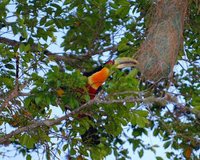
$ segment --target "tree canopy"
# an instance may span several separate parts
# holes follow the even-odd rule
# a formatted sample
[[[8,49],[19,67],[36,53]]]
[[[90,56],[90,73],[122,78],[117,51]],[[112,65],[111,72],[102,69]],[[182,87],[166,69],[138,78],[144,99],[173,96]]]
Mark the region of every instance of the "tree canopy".
[[[0,141],[1,147],[8,150],[0,150],[0,156],[9,158],[9,148],[13,147],[17,154],[21,154],[28,160],[32,159],[34,153],[45,159],[59,159],[63,156],[67,159],[102,159],[111,154],[118,159],[131,159],[128,149],[124,144],[128,142],[133,151],[142,157],[147,150],[154,152],[157,160],[164,159],[156,155],[156,149],[161,146],[145,143],[144,135],[148,136],[149,132],[162,140],[167,159],[199,159],[200,147],[200,40],[200,0],[82,0],[3,0],[0,4],[0,71]],[[112,67],[110,76],[94,99],[90,99],[86,90],[87,78],[83,73],[90,72],[99,66],[103,65],[106,61],[115,59],[119,57],[134,57],[138,62],[138,67],[121,70]],[[84,136],[88,131],[97,136]],[[91,115],[80,118],[80,114],[86,114]]]

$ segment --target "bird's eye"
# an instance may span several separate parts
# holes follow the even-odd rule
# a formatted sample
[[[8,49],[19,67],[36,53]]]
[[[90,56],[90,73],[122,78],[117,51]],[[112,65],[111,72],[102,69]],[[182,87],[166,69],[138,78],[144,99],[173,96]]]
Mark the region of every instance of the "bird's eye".
[[[113,60],[110,60],[105,63],[106,64],[112,64],[113,66],[114,62]]]

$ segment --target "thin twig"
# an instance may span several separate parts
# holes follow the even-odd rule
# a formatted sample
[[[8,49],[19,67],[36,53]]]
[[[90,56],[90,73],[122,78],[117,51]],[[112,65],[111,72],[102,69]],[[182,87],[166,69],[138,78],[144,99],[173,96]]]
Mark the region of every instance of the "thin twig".
[[[11,91],[10,92],[7,97],[6,99],[5,97],[5,100],[2,104],[0,108],[0,114],[7,105],[8,107],[9,102],[13,99],[17,97],[19,94],[19,90],[22,90],[25,86],[26,88],[27,82],[24,82],[23,84],[19,86],[20,85],[16,85],[14,89]]]
[[[19,55],[16,55],[16,70],[15,83],[16,88],[19,90]]]

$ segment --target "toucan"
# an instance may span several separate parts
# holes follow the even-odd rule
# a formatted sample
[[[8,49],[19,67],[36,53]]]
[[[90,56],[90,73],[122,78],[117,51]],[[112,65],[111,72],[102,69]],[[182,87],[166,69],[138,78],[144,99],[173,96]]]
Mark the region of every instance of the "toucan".
[[[85,73],[83,73],[83,75],[88,77],[88,80],[86,88],[87,88],[89,96],[90,96],[90,100],[94,99],[99,90],[99,89],[108,78],[110,75],[111,74],[110,67],[115,67],[118,69],[122,69],[126,67],[135,67],[138,63],[136,59],[126,57],[122,57],[114,60],[110,60],[103,65],[105,66],[99,66],[101,67],[97,68],[91,72]],[[81,136],[83,143],[87,145],[98,145],[100,142],[100,138],[98,132],[98,131],[94,126],[90,125],[89,129],[83,134]],[[77,116],[84,118],[82,117],[86,117],[90,120],[94,122],[94,121],[91,115],[85,114],[80,114]]]
[[[127,57],[121,57],[114,60],[110,60],[105,63],[101,66],[97,68],[90,72],[86,72],[82,74],[87,77],[87,81],[86,88],[91,101],[93,99],[94,99],[99,90],[104,83],[109,77],[112,74],[110,69],[112,68],[110,67],[114,67],[118,69],[122,69],[128,67],[134,67],[139,63],[135,59]],[[94,126],[90,125],[89,129],[83,134],[81,135],[82,141],[84,144],[89,145],[98,145],[100,142],[100,138],[98,134],[98,131]],[[80,119],[83,118],[87,118],[95,123],[93,118],[91,115],[84,112],[83,113],[79,113],[77,117]],[[64,89],[60,88],[62,89],[57,90],[57,94],[58,96],[62,96],[64,93]],[[84,101],[81,99],[80,98],[81,104],[87,103]],[[78,90],[81,92],[81,89]],[[85,92],[82,93],[85,94]]]

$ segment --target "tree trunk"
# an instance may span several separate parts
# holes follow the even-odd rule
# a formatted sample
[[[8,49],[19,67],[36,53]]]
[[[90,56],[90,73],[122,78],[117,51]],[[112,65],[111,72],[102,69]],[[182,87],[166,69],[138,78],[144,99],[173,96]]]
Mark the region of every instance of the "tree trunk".
[[[148,30],[146,39],[141,46],[137,54],[137,58],[139,63],[138,67],[142,74],[146,80],[158,81],[164,78],[168,78],[172,75],[174,66],[179,50],[183,43],[183,37],[184,21],[186,14],[188,4],[187,0],[157,0],[155,11],[155,14],[153,15],[152,22]]]

